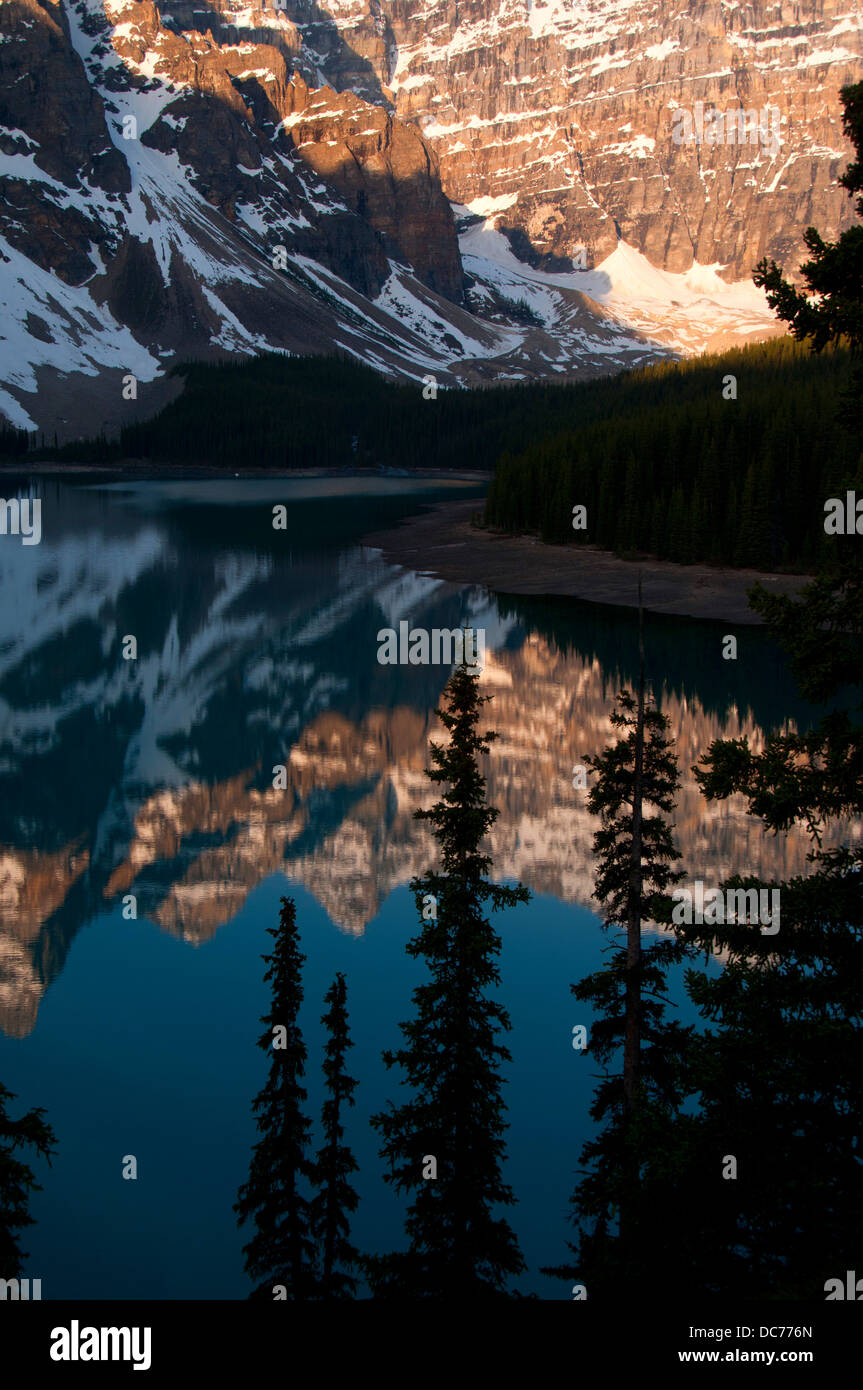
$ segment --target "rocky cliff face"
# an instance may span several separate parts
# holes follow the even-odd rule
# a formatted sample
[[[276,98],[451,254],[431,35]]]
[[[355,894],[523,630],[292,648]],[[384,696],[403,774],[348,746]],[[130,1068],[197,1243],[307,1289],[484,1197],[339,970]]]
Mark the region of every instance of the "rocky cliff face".
[[[0,408],[18,424],[38,422],[63,434],[97,429],[121,395],[121,378],[130,372],[142,383],[164,377],[164,359],[262,350],[330,351],[336,346],[398,373],[418,376],[430,363],[421,339],[405,333],[375,301],[399,266],[408,288],[442,297],[455,315],[463,298],[463,279],[452,211],[441,189],[436,158],[416,130],[350,93],[338,98],[321,77],[312,89],[290,62],[299,40],[284,17],[256,43],[231,42],[231,35],[170,28],[150,0],[5,0],[0,7],[0,260],[7,325],[3,328]],[[81,385],[91,400],[83,415],[73,419],[75,390],[47,417],[59,377],[97,378]],[[494,339],[478,325],[479,352]],[[146,398],[145,413],[161,404],[157,391]]]
[[[73,285],[93,275],[92,245],[110,255],[128,240],[146,243],[134,221],[136,200],[150,213],[144,171],[159,170],[166,185],[169,165],[229,222],[257,231],[267,245],[284,244],[290,252],[305,248],[364,293],[377,294],[390,273],[389,255],[407,261],[423,281],[457,303],[462,298],[462,279],[452,213],[440,187],[436,158],[415,130],[349,93],[342,99],[326,87],[314,92],[290,65],[293,28],[286,24],[275,42],[224,44],[194,28],[178,33],[164,25],[159,10],[147,0],[82,0],[66,9],[50,0],[4,0],[4,43],[0,49],[5,201],[2,226],[14,245]],[[162,166],[149,164],[140,147],[169,157]],[[13,200],[19,185],[24,186],[25,202]]]
[[[759,0],[702,0],[681,10],[659,0],[330,0],[320,6],[305,0],[218,0],[205,14],[215,34],[243,36],[265,32],[313,82],[323,75],[336,93],[356,92],[417,128],[439,158],[444,191],[453,202],[492,214],[526,262],[562,270],[583,252],[588,268],[601,262],[622,240],[645,254],[653,265],[674,272],[720,263],[728,280],[746,279],[764,254],[785,262],[800,250],[800,229],[815,221],[832,235],[852,217],[848,200],[835,179],[848,151],[841,128],[840,88],[863,77],[860,13],[854,0],[807,0],[795,5]],[[201,11],[174,5],[175,19],[187,23]]]
[[[783,262],[799,253],[800,228],[814,222],[832,234],[851,216],[848,201],[834,180],[847,151],[840,120],[839,88],[863,76],[859,9],[851,0],[778,4],[763,0],[702,0],[680,7],[649,0],[507,0],[397,0],[360,15],[358,4],[332,7],[344,34],[374,32],[378,8],[387,16],[389,43],[380,59],[366,40],[370,60],[393,92],[398,115],[417,123],[439,155],[444,189],[454,201],[500,212],[499,223],[525,258],[554,267],[584,247],[588,265],[598,264],[621,239],[670,272],[720,262],[728,279],[744,279],[765,253]],[[723,115],[722,125],[704,117],[709,110]],[[685,112],[693,119],[688,141]]]
[[[850,202],[834,181],[847,152],[840,128],[839,87],[861,75],[859,21],[848,0],[804,0],[793,6],[704,2],[681,12],[653,0],[470,0],[249,0],[214,0],[205,8],[176,0],[1,0],[0,5],[0,275],[6,324],[0,331],[0,410],[17,424],[73,434],[153,411],[166,396],[165,369],[175,358],[261,351],[346,351],[398,376],[437,372],[443,384],[611,370],[657,355],[657,339],[682,352],[770,331],[764,299],[723,298],[724,282],[745,280],[765,252],[794,269],[807,223],[831,236],[850,219]],[[692,329],[690,307],[704,293],[701,266],[719,266],[708,287],[710,332]],[[131,372],[148,390],[118,410],[122,379]],[[532,322],[510,314],[513,299],[530,303]],[[652,271],[687,279],[651,281],[646,312],[644,287]]]

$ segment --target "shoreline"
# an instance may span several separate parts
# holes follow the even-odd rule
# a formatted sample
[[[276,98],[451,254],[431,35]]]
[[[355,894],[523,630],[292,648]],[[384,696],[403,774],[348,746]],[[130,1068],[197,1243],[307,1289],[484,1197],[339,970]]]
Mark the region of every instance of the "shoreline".
[[[600,549],[547,544],[534,537],[497,534],[472,527],[470,519],[480,504],[480,498],[439,503],[385,531],[366,533],[363,544],[381,551],[387,561],[457,584],[476,584],[498,592],[522,595],[570,597],[589,602],[637,608],[637,579],[641,572],[645,611],[668,615],[762,627],[762,619],[748,607],[746,590],[758,581],[777,594],[795,594],[812,578],[808,575],[773,574],[752,570],[681,564],[653,559],[627,561]]]
[[[492,471],[435,469],[417,470],[388,468],[326,467],[295,469],[281,469],[246,467],[239,470],[208,465],[156,465],[149,462],[126,460],[113,464],[72,463],[55,461],[34,462],[3,460],[0,464],[0,475],[20,476],[24,474],[58,475],[98,475],[151,481],[208,478],[248,478],[290,480],[294,478],[339,477],[398,478],[486,482],[494,476]]]

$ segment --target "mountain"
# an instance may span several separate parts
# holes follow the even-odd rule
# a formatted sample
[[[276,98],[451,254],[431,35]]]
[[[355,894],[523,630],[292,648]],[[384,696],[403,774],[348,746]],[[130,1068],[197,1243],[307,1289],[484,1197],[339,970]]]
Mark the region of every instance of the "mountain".
[[[483,0],[463,6],[448,0],[411,0],[391,19],[396,63],[390,74],[398,114],[417,122],[439,157],[443,187],[457,203],[502,213],[498,224],[530,263],[555,267],[581,245],[594,266],[625,242],[668,271],[721,262],[726,280],[746,279],[753,265],[765,254],[783,262],[797,254],[801,229],[812,222],[831,232],[850,220],[848,195],[834,183],[847,146],[842,134],[839,87],[861,77],[861,18],[854,0],[791,4],[704,0],[680,6],[656,0]],[[755,113],[741,127],[726,114],[739,110]],[[675,139],[684,134],[684,111],[692,117],[691,141]],[[696,104],[702,104],[701,140],[696,139]],[[709,109],[724,114],[722,127],[704,116]]]
[[[760,254],[794,262],[807,222],[831,235],[848,222],[847,198],[834,181],[847,152],[840,128],[838,88],[860,73],[860,23],[849,3],[700,4],[686,11],[644,0],[569,2],[390,0],[218,0],[203,8],[178,0],[161,10],[149,0],[1,0],[0,19],[0,411],[16,425],[74,438],[155,411],[180,388],[166,371],[177,359],[278,351],[348,353],[398,378],[434,375],[441,385],[608,372],[672,352],[697,351],[777,331],[764,301],[747,277]],[[725,113],[721,145],[708,115],[713,108]],[[687,114],[693,140],[677,142]],[[731,109],[755,114],[732,123]]]

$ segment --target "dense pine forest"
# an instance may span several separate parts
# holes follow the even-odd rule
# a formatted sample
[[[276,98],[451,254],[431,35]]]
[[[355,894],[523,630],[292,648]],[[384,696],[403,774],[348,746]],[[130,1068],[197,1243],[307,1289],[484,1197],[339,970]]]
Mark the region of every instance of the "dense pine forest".
[[[443,390],[431,385],[393,383],[371,368],[342,357],[291,357],[267,353],[247,362],[182,364],[173,370],[185,380],[182,394],[150,420],[128,425],[116,441],[97,438],[74,442],[59,449],[39,449],[36,456],[78,462],[147,462],[233,469],[261,468],[270,470],[324,468],[492,469],[505,447],[524,448],[540,431],[565,429],[580,416],[583,386],[543,383],[476,390]]]
[[[560,432],[539,430],[525,450],[510,449],[499,459],[486,507],[486,522],[506,530],[536,532],[545,541],[593,544],[626,555],[645,553],[669,560],[804,571],[815,564],[824,543],[824,501],[862,483],[860,443],[837,419],[837,404],[850,384],[850,357],[841,349],[816,356],[788,337],[714,356],[656,366],[586,387],[579,422]],[[573,506],[586,507],[585,527],[574,531]]]
[[[7,458],[13,458],[23,455],[27,452],[30,440],[27,432],[7,425],[0,421],[0,460]]]

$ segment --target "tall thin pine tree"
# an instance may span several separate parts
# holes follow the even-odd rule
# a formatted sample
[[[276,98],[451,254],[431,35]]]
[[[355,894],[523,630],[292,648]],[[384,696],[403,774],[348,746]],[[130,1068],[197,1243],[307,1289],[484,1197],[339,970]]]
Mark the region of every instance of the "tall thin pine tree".
[[[310,1203],[302,1188],[314,1173],[307,1154],[311,1127],[303,1108],[308,1095],[301,1082],[305,1071],[306,1051],[298,1021],[303,996],[301,971],[305,956],[300,952],[294,900],[282,897],[279,928],[267,928],[275,940],[275,950],[263,958],[268,967],[263,979],[272,985],[272,1008],[261,1020],[266,1030],[257,1045],[271,1057],[268,1082],[252,1104],[261,1138],[254,1148],[248,1181],[240,1187],[235,1207],[240,1225],[253,1220],[255,1232],[244,1250],[248,1275],[263,1281],[251,1296],[274,1298],[277,1285],[290,1300],[315,1298],[317,1290],[314,1242],[310,1227]]]
[[[371,1120],[385,1140],[381,1152],[391,1165],[385,1179],[399,1191],[413,1192],[405,1223],[409,1250],[371,1258],[366,1265],[374,1296],[467,1299],[506,1295],[508,1279],[525,1269],[516,1236],[497,1209],[515,1201],[502,1176],[505,1126],[500,1067],[511,1058],[498,1036],[511,1027],[507,1010],[488,993],[498,985],[500,940],[484,913],[488,904],[493,911],[528,900],[528,889],[495,885],[487,877],[492,862],[479,846],[499,813],[486,804],[486,784],[478,763],[496,735],[476,731],[481,707],[490,697],[478,694],[478,672],[463,665],[454,670],[443,695],[447,705],[436,711],[451,738],[447,747],[432,744],[431,781],[448,786],[441,800],[415,817],[430,821],[441,852],[441,868],[412,881],[411,887],[424,922],[420,934],[407,945],[408,954],[424,959],[430,977],[414,990],[415,1018],[401,1025],[406,1046],[383,1055],[388,1067],[400,1066],[412,1095]]]
[[[678,856],[666,817],[673,811],[679,778],[667,731],[668,718],[650,704],[645,688],[642,625],[638,695],[622,690],[610,721],[624,735],[597,756],[584,759],[597,775],[587,807],[602,820],[592,842],[598,865],[594,895],[605,907],[604,928],[625,932],[625,941],[614,948],[609,964],[571,987],[576,998],[597,1008],[587,1051],[603,1068],[590,1116],[606,1126],[582,1147],[582,1177],[570,1202],[578,1237],[567,1244],[575,1260],[543,1272],[584,1282],[591,1297],[612,1296],[648,1277],[655,1252],[651,1204],[641,1189],[642,1160],[682,1095],[681,1063],[691,1031],[666,1018],[668,966],[682,957],[685,948],[671,936],[644,944],[642,932],[645,922],[667,923],[672,910],[668,890],[682,875],[672,867]]]
[[[350,1148],[344,1144],[343,1109],[354,1104],[353,1093],[358,1083],[345,1071],[346,1052],[352,1045],[349,1034],[346,1000],[347,989],[344,975],[339,971],[325,998],[329,1008],[321,1019],[328,1032],[323,1068],[328,1095],[322,1109],[324,1143],[318,1153],[314,1171],[314,1180],[318,1189],[311,1205],[312,1230],[318,1242],[320,1266],[319,1296],[323,1298],[343,1298],[353,1296],[358,1282],[350,1272],[359,1262],[358,1253],[350,1242],[350,1218],[358,1204],[358,1197],[349,1180],[351,1174],[359,1169]]]

